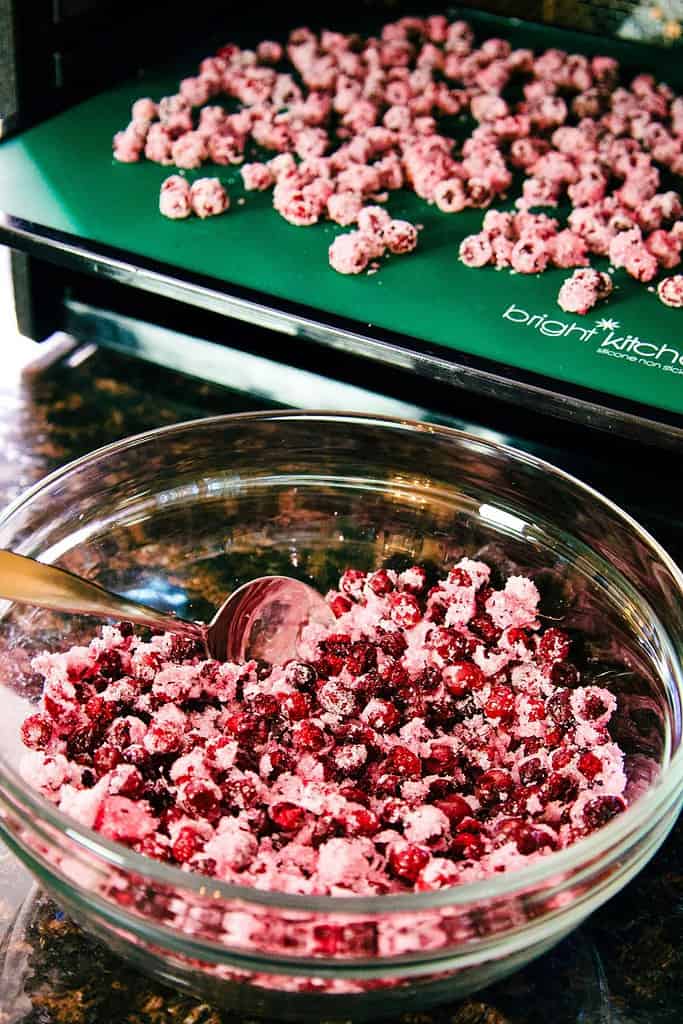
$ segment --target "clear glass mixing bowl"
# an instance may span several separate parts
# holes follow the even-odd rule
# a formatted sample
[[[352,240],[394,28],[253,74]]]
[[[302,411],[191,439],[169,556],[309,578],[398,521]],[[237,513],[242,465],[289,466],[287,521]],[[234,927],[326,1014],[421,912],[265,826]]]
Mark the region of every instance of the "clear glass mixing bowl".
[[[461,996],[512,970],[549,948],[634,876],[664,840],[680,809],[683,787],[682,713],[683,577],[669,557],[641,527],[603,497],[560,471],[523,453],[452,430],[416,423],[345,414],[284,412],[208,419],[148,433],[99,450],[53,474],[13,504],[0,519],[0,545],[60,565],[140,599],[201,619],[236,585],[268,572],[296,575],[326,591],[348,564],[366,569],[430,562],[443,569],[464,555],[533,577],[542,593],[542,611],[582,634],[583,681],[599,677],[619,698],[613,733],[627,753],[631,807],[598,832],[520,871],[436,892],[370,898],[303,897],[226,885],[149,860],[71,821],[23,783],[16,769],[21,755],[19,723],[42,686],[29,665],[33,653],[78,643],[95,629],[91,621],[29,608],[0,606],[0,683],[3,688],[0,727],[0,830],[7,843],[78,922],[147,972],[239,1011],[295,1018],[370,1018]]]

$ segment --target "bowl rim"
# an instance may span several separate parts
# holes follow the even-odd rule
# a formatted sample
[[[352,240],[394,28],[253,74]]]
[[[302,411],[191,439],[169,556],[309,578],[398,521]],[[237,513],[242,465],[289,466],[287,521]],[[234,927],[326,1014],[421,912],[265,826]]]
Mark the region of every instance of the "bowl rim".
[[[461,883],[429,892],[383,895],[314,896],[234,884],[164,864],[105,837],[68,816],[26,784],[0,751],[0,800],[5,787],[17,805],[24,807],[84,850],[99,857],[113,868],[126,870],[147,880],[205,896],[209,880],[212,898],[251,903],[282,910],[373,915],[383,913],[402,913],[493,900],[544,884],[560,883],[568,872],[592,862],[596,863],[629,835],[655,824],[673,804],[683,785],[683,742],[648,791],[610,822],[562,850],[550,852],[528,866],[479,881]],[[458,445],[469,444],[501,454],[536,471],[552,475],[609,510],[645,543],[669,572],[677,586],[679,598],[683,601],[683,572],[659,542],[629,514],[605,495],[553,464],[507,444],[455,428],[398,417],[342,411],[277,409],[260,412],[226,414],[188,420],[135,434],[93,450],[44,476],[0,511],[0,527],[42,491],[90,463],[163,438],[209,426],[228,426],[253,421],[283,421],[346,422],[384,429],[397,429],[419,434],[437,435]],[[667,634],[675,654],[675,681],[683,702],[683,667],[677,642]]]

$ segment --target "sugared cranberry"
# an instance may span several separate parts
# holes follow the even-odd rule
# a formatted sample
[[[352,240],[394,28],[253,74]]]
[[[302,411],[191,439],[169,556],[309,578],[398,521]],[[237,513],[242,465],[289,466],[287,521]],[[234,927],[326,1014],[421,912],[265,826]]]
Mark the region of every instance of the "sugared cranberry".
[[[380,569],[369,576],[367,580],[367,584],[374,593],[379,596],[385,596],[394,590],[394,583],[388,573],[385,569]]]
[[[546,785],[546,790],[549,799],[555,801],[568,802],[575,799],[578,794],[578,785],[575,779],[568,775],[553,772],[549,776]]]
[[[448,577],[448,582],[453,585],[463,587],[472,587],[472,579],[470,575],[466,570],[456,567],[449,572]]]
[[[350,611],[353,605],[349,598],[340,593],[337,593],[327,597],[327,601],[330,608],[335,617],[338,618]]]
[[[340,793],[348,802],[358,803],[366,807],[369,802],[369,794],[350,781],[341,784],[340,789]]]
[[[260,716],[244,712],[240,712],[227,719],[226,726],[229,731],[240,743],[251,744],[259,744],[265,742],[268,732],[267,722]]]
[[[523,785],[539,784],[544,782],[547,776],[547,771],[543,766],[541,760],[537,757],[531,757],[519,766],[519,772],[520,780]]]
[[[411,628],[421,621],[422,617],[422,612],[419,604],[416,598],[411,594],[403,592],[390,594],[389,601],[389,614],[391,618],[395,623],[403,628]]]
[[[346,660],[346,669],[354,676],[358,676],[376,668],[377,662],[377,651],[374,645],[366,641],[358,641],[352,644],[350,653]]]
[[[462,797],[457,794],[452,794],[441,799],[434,801],[436,807],[445,814],[452,826],[458,824],[466,817],[471,815],[471,809],[467,801]]]
[[[370,810],[365,808],[358,809],[348,809],[344,811],[341,820],[344,828],[347,835],[355,837],[362,836],[369,837],[374,835],[380,830],[380,821],[376,814]]]
[[[463,634],[451,627],[437,626],[427,635],[427,643],[437,664],[441,666],[454,664],[464,658],[467,652],[467,640]]]
[[[508,721],[513,717],[515,709],[515,697],[513,691],[507,686],[498,685],[491,687],[490,694],[485,704],[484,709],[486,716],[489,718]]]
[[[606,824],[625,809],[625,802],[621,797],[612,795],[603,795],[595,797],[587,802],[583,809],[583,819],[588,828],[596,829]]]
[[[388,656],[397,659],[401,657],[407,648],[408,644],[404,635],[399,629],[394,630],[379,630],[376,642],[381,651]]]
[[[188,826],[181,828],[171,848],[173,858],[179,863],[186,863],[190,861],[195,854],[199,852],[203,845],[202,841],[196,830]]]
[[[103,745],[96,750],[93,756],[93,764],[98,775],[102,776],[113,770],[122,760],[122,752],[113,746]]]
[[[484,772],[478,779],[475,788],[476,796],[483,805],[489,805],[505,802],[513,788],[513,781],[509,772],[503,769],[494,768]]]
[[[283,715],[291,721],[300,721],[309,717],[311,710],[311,704],[309,698],[303,693],[295,691],[283,697],[281,703],[281,710]]]
[[[424,568],[417,566],[413,566],[400,574],[399,579],[399,585],[401,589],[417,596],[422,595],[427,583],[427,574]]]
[[[484,643],[490,645],[496,643],[502,634],[501,628],[496,626],[489,614],[484,613],[473,617],[468,624],[469,629],[484,641]]]
[[[519,627],[510,627],[504,631],[504,643],[513,648],[520,647],[527,652],[532,650],[531,640],[527,631]]]
[[[92,763],[92,753],[95,740],[95,731],[90,727],[85,727],[71,733],[67,741],[67,756],[78,764],[90,766]]]
[[[565,728],[575,723],[570,701],[570,691],[567,689],[559,689],[546,701],[546,707],[548,715],[560,726]]]
[[[112,770],[108,785],[110,793],[126,797],[133,800],[140,799],[144,788],[144,780],[138,769],[131,765],[125,764],[119,764]]]
[[[475,860],[480,858],[484,852],[484,844],[480,835],[469,832],[458,832],[453,838],[448,851],[455,860]]]
[[[552,662],[565,661],[568,656],[570,648],[570,640],[568,635],[563,630],[553,627],[549,627],[545,632],[541,638],[538,647],[538,655],[543,661]]]
[[[47,746],[51,738],[53,729],[52,723],[49,717],[41,712],[38,712],[26,718],[21,727],[21,733],[23,742],[28,748],[36,750],[44,750]]]
[[[280,802],[270,807],[269,812],[270,817],[277,828],[283,831],[292,832],[296,831],[302,826],[305,819],[305,812],[302,808],[290,802]]]
[[[274,695],[268,694],[258,694],[248,701],[247,707],[250,714],[267,719],[273,719],[278,715],[281,706],[279,701]]]
[[[605,715],[608,709],[599,695],[593,693],[589,693],[584,700],[581,708],[581,712],[586,719],[590,721],[594,721]]]
[[[222,793],[220,788],[208,779],[197,779],[193,778],[181,785],[178,790],[178,799],[181,807],[189,814],[200,818],[204,818],[211,822],[218,820],[221,814],[220,805],[222,798]]]
[[[421,763],[420,758],[405,746],[399,745],[392,747],[384,763],[384,771],[395,774],[403,778],[419,777],[421,774]]]
[[[579,675],[578,671],[574,665],[566,662],[554,662],[550,668],[550,681],[557,687],[564,687],[573,688],[577,686],[579,682]]]
[[[135,631],[134,625],[131,621],[127,620],[122,620],[116,625],[122,637],[127,638],[133,636]]]
[[[379,732],[390,732],[395,730],[400,722],[400,715],[396,708],[390,703],[384,700],[374,699],[366,707],[361,716],[368,724],[372,728]]]
[[[133,848],[139,853],[160,861],[168,861],[171,853],[169,843],[163,837],[153,833],[142,838]]]
[[[347,569],[342,575],[339,586],[340,591],[352,600],[357,601],[362,597],[363,588],[366,578],[366,573],[355,569]]]
[[[444,684],[449,693],[456,697],[461,697],[471,691],[481,689],[485,682],[485,678],[480,668],[473,663],[465,661],[459,661],[445,667],[442,674]]]
[[[101,726],[107,725],[113,721],[117,714],[117,704],[113,701],[105,701],[100,695],[94,695],[88,700],[85,706],[86,715],[95,723]]]
[[[388,867],[393,875],[404,882],[414,883],[422,869],[426,866],[430,859],[430,853],[415,845],[408,843],[402,843],[394,846],[390,849],[388,857]]]
[[[198,640],[191,637],[180,636],[176,634],[171,638],[170,655],[170,659],[176,662],[182,662],[194,658],[200,654],[200,645]]]
[[[554,850],[557,846],[557,841],[552,834],[544,829],[538,828],[528,824],[521,824],[518,829],[514,838],[519,852],[524,855],[529,855],[545,848]]]
[[[275,749],[268,752],[268,756],[271,768],[270,767],[269,777],[274,778],[281,774],[294,771],[295,763],[289,752],[283,749]]]
[[[114,649],[109,649],[100,652],[97,658],[96,665],[99,674],[108,679],[118,679],[123,674],[122,667],[121,657],[118,651]]]
[[[577,765],[579,772],[591,781],[603,771],[603,764],[601,759],[590,751],[587,751],[580,756]]]
[[[285,667],[284,672],[284,679],[291,685],[301,690],[311,690],[314,686],[317,679],[317,674],[315,669],[311,664],[301,661],[289,661]]]
[[[292,736],[294,746],[300,750],[317,751],[323,748],[326,743],[325,736],[322,729],[314,723],[309,720],[298,722],[293,731]]]
[[[455,749],[452,745],[443,743],[433,743],[430,748],[429,754],[425,759],[424,764],[426,772],[430,774],[444,775],[448,775],[452,774],[456,767],[458,759]]]

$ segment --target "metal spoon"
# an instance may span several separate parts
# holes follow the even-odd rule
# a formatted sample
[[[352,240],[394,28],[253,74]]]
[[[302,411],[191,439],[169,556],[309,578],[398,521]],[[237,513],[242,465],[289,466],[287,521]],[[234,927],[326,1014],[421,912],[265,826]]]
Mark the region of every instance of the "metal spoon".
[[[242,585],[224,601],[208,625],[185,620],[113,593],[64,569],[4,550],[0,550],[0,597],[57,611],[130,621],[193,639],[202,645],[208,657],[223,661],[242,661],[251,658],[264,658],[272,662],[282,662],[295,655],[303,626],[310,622],[325,625],[332,625],[334,616],[319,593],[306,584],[286,576],[264,576]]]

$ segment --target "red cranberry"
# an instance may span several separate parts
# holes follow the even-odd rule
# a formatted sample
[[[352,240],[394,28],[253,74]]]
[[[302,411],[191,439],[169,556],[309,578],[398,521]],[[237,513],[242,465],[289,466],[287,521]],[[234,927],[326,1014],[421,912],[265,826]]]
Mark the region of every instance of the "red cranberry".
[[[554,849],[557,847],[557,840],[547,831],[528,824],[521,824],[518,828],[516,835],[514,837],[519,852],[524,855],[529,855],[543,848]]]
[[[449,848],[449,852],[454,859],[459,860],[475,860],[480,858],[484,852],[484,844],[480,835],[469,832],[460,832],[454,836]]]
[[[388,658],[379,670],[379,676],[387,690],[395,690],[406,687],[411,685],[411,679],[405,667],[399,662],[390,661]]]
[[[401,657],[407,648],[408,644],[404,634],[399,630],[388,631],[386,630],[378,630],[377,645],[383,653],[393,658],[397,659]]]
[[[591,829],[596,829],[606,824],[618,814],[624,811],[626,806],[625,802],[621,797],[612,795],[604,795],[595,797],[587,802],[583,809],[583,816],[585,824]]]
[[[546,786],[547,793],[550,800],[558,801],[566,803],[575,800],[578,795],[578,785],[575,779],[570,776],[554,772],[549,775]]]
[[[278,829],[289,832],[297,831],[303,825],[305,818],[305,814],[304,809],[290,802],[281,802],[270,807],[269,812],[270,818]]]
[[[473,585],[471,576],[467,571],[461,568],[453,568],[448,575],[448,582],[453,585],[463,587],[470,587]]]
[[[343,594],[355,601],[359,601],[363,593],[363,588],[366,578],[366,573],[355,569],[347,569],[343,574],[340,580],[340,589]]]
[[[239,742],[247,744],[257,744],[265,742],[268,732],[267,723],[262,717],[244,712],[239,712],[228,719],[226,723],[227,729],[236,737]]]
[[[394,583],[385,569],[379,569],[368,577],[367,584],[374,593],[379,596],[383,596],[388,594],[394,590]]]
[[[117,625],[119,632],[123,638],[127,638],[133,636],[135,631],[134,625],[131,621],[127,620],[121,620]]]
[[[443,670],[442,676],[445,687],[453,696],[460,697],[471,691],[481,689],[485,682],[485,678],[480,668],[473,663],[465,661],[457,661],[456,663],[448,666]]]
[[[441,777],[430,779],[429,786],[429,792],[428,799],[433,802],[439,799],[444,799],[449,796],[458,792],[460,786],[453,778]]]
[[[349,802],[358,803],[366,807],[369,802],[369,795],[352,782],[341,783],[340,790],[340,794]]]
[[[417,596],[423,593],[427,582],[427,574],[424,568],[418,566],[414,566],[400,574],[399,581],[401,589]]]
[[[577,765],[579,771],[588,779],[592,781],[596,776],[602,772],[603,768],[602,760],[590,751],[582,754],[579,759]]]
[[[350,610],[353,606],[351,601],[339,592],[331,596],[328,596],[327,601],[330,608],[335,617],[339,618]]]
[[[168,861],[170,858],[170,851],[168,843],[164,841],[162,837],[157,834],[151,834],[142,838],[139,842],[134,845],[134,849],[141,854],[160,861]]]
[[[414,686],[423,693],[432,693],[438,689],[442,681],[442,673],[438,668],[431,666],[427,666],[415,677]]]
[[[491,586],[485,585],[478,591],[475,597],[477,608],[480,613],[486,613],[486,604],[496,591]]]
[[[497,642],[502,634],[500,627],[496,626],[489,614],[484,613],[473,617],[468,624],[468,628],[479,637],[487,644],[491,645]]]
[[[142,795],[144,787],[144,780],[138,769],[131,765],[124,764],[120,764],[113,769],[108,786],[110,793],[126,797],[133,800],[139,799]]]
[[[559,689],[546,701],[546,707],[548,715],[560,726],[566,728],[574,723],[574,718],[570,702],[570,691],[567,689]]]
[[[220,805],[222,798],[222,793],[219,787],[209,780],[203,779],[191,779],[179,787],[178,796],[180,805],[190,814],[200,818],[204,818],[211,822],[217,821],[221,814]]]
[[[408,843],[394,845],[390,850],[388,857],[388,868],[394,876],[405,882],[414,883],[422,869],[426,866],[430,859],[430,854],[416,845]]]
[[[434,743],[430,748],[430,752],[424,763],[426,772],[430,774],[445,775],[452,775],[457,765],[457,756],[453,747],[448,744]]]
[[[518,645],[522,647],[524,651],[531,651],[532,645],[527,631],[519,627],[510,627],[504,632],[505,640],[508,646],[514,647]]]
[[[341,820],[347,835],[354,837],[359,836],[369,837],[374,835],[380,830],[380,822],[378,816],[368,809],[363,808],[361,809],[348,809],[344,811]]]
[[[360,676],[367,672],[376,668],[377,662],[377,652],[375,646],[366,641],[359,641],[352,644],[350,654],[346,661],[346,669],[354,676]]]
[[[324,747],[326,743],[325,737],[322,729],[314,723],[309,720],[305,720],[298,723],[295,727],[292,736],[294,745],[298,750],[318,751]]]
[[[607,713],[607,707],[601,698],[597,694],[589,693],[585,700],[583,701],[582,712],[585,718],[590,721],[594,721]]]
[[[291,661],[285,666],[284,673],[284,679],[291,685],[303,690],[311,690],[315,684],[317,678],[317,674],[313,666],[308,663],[300,661]]]
[[[513,788],[512,777],[508,771],[494,768],[484,772],[479,778],[475,786],[475,791],[478,799],[484,805],[503,803],[509,796]]]
[[[374,700],[366,708],[362,714],[362,718],[367,722],[370,727],[380,732],[391,732],[395,730],[400,722],[400,715],[394,706],[387,701],[381,700]]]
[[[531,757],[519,766],[519,772],[520,780],[524,786],[536,783],[540,784],[544,782],[547,776],[547,772],[539,758],[535,757]]]
[[[113,746],[103,745],[96,750],[93,756],[93,760],[94,766],[98,775],[102,776],[113,770],[122,761],[122,755],[120,751]]]
[[[85,706],[85,713],[93,722],[101,726],[107,725],[113,721],[117,714],[117,704],[113,701],[105,701],[100,695],[94,695],[88,700]]]
[[[399,592],[390,595],[389,600],[389,614],[391,618],[395,623],[403,628],[413,628],[422,618],[422,612],[419,604],[417,600],[413,595],[403,592]]]
[[[456,833],[466,833],[479,835],[483,830],[483,826],[481,822],[470,815],[463,818],[453,826]]]
[[[369,767],[367,775],[367,784],[370,792],[377,797],[394,796],[397,794],[399,786],[402,780],[398,774],[386,771],[384,766],[374,764]]]
[[[433,598],[429,601],[425,617],[428,621],[433,623],[436,625],[441,625],[444,623],[448,607],[446,603]]]
[[[458,824],[465,818],[471,815],[471,808],[465,799],[457,794],[452,794],[442,799],[434,801],[435,806],[445,814],[452,826]]]
[[[43,750],[47,747],[52,735],[52,723],[49,717],[41,712],[38,712],[26,718],[22,725],[21,730],[22,739],[25,746],[31,749],[38,750]]]
[[[187,863],[202,848],[203,844],[199,834],[192,828],[187,826],[181,828],[171,848],[173,857],[178,863]]]
[[[268,752],[271,768],[269,774],[269,778],[274,778],[283,773],[289,772],[293,772],[295,768],[295,764],[294,760],[286,750],[280,749],[275,749]]]
[[[395,691],[395,699],[397,704],[402,710],[404,719],[408,721],[414,718],[424,718],[426,711],[426,704],[423,696],[419,691],[414,684],[410,683]]]
[[[311,704],[309,698],[303,693],[296,691],[283,696],[281,703],[281,708],[283,715],[291,721],[300,721],[309,717],[311,710]]]
[[[108,679],[119,679],[123,673],[121,659],[119,652],[114,649],[101,651],[96,660],[96,667],[100,675]]]
[[[515,694],[510,688],[500,685],[491,687],[491,691],[484,708],[486,716],[493,719],[509,720],[513,717],[515,708]]]
[[[276,717],[280,710],[280,703],[275,696],[268,694],[258,694],[249,700],[247,706],[250,714],[267,719],[272,719]]]
[[[467,640],[460,632],[450,627],[436,626],[427,637],[427,644],[437,657],[440,664],[452,664],[461,660],[467,654]]]
[[[392,747],[384,763],[384,771],[391,773],[396,774],[403,778],[418,777],[421,775],[421,762],[419,757],[406,747],[398,745]]]
[[[554,627],[551,627],[545,631],[539,642],[538,649],[538,655],[541,660],[550,662],[565,661],[568,656],[570,648],[570,640],[568,635],[564,631]]]
[[[579,682],[579,674],[575,666],[569,663],[563,662],[555,662],[551,665],[550,672],[550,681],[557,687],[567,687],[572,688],[577,686]]]
[[[85,727],[72,733],[67,742],[67,756],[78,764],[89,766],[92,764],[92,751],[95,739],[95,734],[93,729],[89,727]]]

